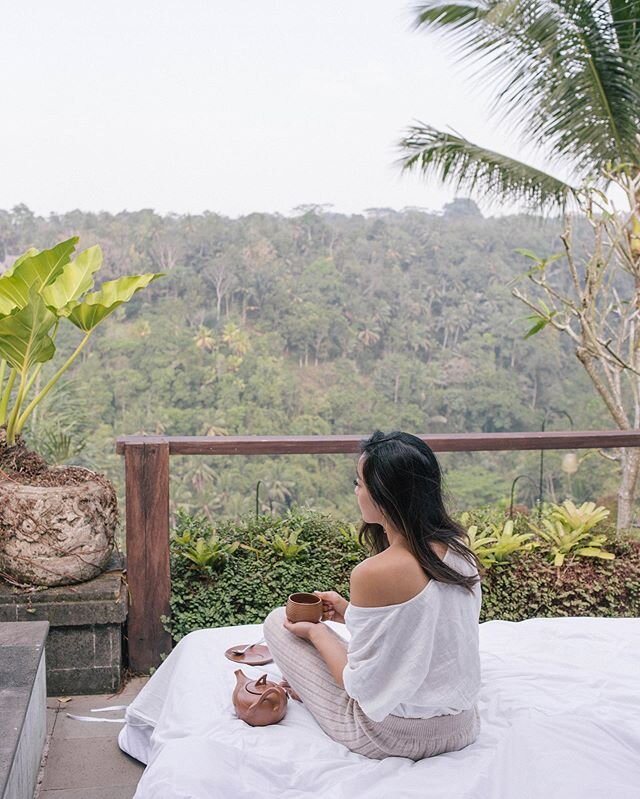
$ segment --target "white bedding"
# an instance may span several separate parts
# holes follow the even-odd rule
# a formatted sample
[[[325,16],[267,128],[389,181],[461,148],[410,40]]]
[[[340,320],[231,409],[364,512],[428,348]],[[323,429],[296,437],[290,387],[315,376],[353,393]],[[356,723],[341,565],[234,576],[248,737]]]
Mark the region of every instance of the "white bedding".
[[[134,799],[257,799],[261,797],[339,799],[628,799],[640,798],[640,619],[569,618],[565,619],[537,619],[519,623],[489,622],[480,626],[482,684],[479,703],[482,721],[481,737],[465,750],[417,762],[396,757],[374,762],[328,739],[302,704],[290,701],[286,717],[279,725],[253,729],[235,717],[231,700],[237,666],[223,656],[228,646],[260,639],[261,625],[203,630],[185,637],[128,709],[119,740],[122,749],[147,764]],[[266,672],[271,680],[281,678],[274,663],[261,667],[242,667],[253,678]],[[334,629],[345,636],[344,626],[335,624]]]

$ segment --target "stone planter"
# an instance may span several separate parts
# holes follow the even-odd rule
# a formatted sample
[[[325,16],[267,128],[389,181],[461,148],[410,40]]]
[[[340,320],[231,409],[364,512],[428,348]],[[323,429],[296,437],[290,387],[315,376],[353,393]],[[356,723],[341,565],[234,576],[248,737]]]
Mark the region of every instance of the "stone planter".
[[[69,476],[74,479],[61,485],[28,485],[9,479],[0,480],[0,572],[19,583],[43,586],[58,586],[85,581],[97,576],[104,568],[112,552],[117,519],[117,507],[114,487],[102,476],[78,467],[67,467],[63,469],[50,469],[49,476]]]

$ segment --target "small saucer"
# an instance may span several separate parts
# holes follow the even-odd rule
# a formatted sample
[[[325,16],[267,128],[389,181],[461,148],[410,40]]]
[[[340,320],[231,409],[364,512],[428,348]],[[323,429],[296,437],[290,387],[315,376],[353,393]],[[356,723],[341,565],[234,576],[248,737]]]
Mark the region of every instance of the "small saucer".
[[[247,650],[244,654],[238,655],[233,655],[232,650],[242,648],[246,644],[239,644],[231,647],[224,652],[225,656],[231,661],[247,665],[258,666],[274,662],[267,645],[256,645]]]

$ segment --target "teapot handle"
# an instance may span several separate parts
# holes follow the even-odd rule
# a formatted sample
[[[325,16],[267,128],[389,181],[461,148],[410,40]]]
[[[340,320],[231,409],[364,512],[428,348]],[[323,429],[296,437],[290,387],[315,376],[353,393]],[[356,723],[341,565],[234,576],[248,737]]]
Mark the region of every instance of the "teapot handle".
[[[260,705],[266,698],[274,694],[275,694],[281,699],[284,693],[285,704],[287,699],[286,694],[282,688],[278,686],[274,686],[266,689],[261,695],[256,705]]]

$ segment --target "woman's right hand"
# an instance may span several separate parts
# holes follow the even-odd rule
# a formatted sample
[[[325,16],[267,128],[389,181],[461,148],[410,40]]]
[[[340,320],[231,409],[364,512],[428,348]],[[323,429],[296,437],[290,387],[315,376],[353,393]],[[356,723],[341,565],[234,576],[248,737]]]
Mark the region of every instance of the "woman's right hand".
[[[344,614],[348,605],[348,601],[335,591],[314,591],[315,594],[321,597],[323,604],[323,610],[322,621],[328,620],[345,624]]]

